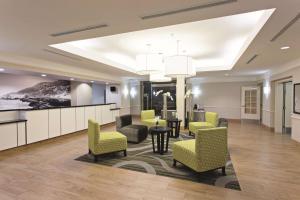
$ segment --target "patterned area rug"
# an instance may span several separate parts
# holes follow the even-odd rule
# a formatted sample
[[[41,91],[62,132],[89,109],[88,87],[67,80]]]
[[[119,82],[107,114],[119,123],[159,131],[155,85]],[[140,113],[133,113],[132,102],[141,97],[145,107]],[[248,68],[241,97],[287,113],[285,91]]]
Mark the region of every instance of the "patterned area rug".
[[[140,144],[133,144],[129,143],[127,151],[127,157],[124,157],[122,152],[103,155],[98,157],[98,162],[94,164],[100,164],[120,168],[148,173],[158,175],[171,177],[207,184],[231,189],[240,190],[240,186],[235,173],[232,163],[229,158],[226,165],[226,176],[222,176],[221,170],[217,170],[203,173],[197,173],[177,162],[177,167],[175,168],[171,165],[173,164],[172,151],[172,144],[177,141],[182,140],[193,139],[185,134],[180,134],[180,137],[176,139],[170,138],[169,144],[169,148],[168,152],[163,155],[157,153],[153,153],[151,137],[149,137]],[[94,163],[93,156],[88,154],[86,154],[75,159],[81,161],[87,162]]]

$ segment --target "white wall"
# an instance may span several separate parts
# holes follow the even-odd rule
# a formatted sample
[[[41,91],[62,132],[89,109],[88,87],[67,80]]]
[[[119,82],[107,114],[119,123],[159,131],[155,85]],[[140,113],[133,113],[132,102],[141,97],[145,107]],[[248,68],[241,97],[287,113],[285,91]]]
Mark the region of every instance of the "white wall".
[[[72,106],[81,105],[88,105],[92,104],[92,84],[85,83],[79,82],[73,82],[72,80],[71,85],[71,96],[72,100],[71,102]]]
[[[130,90],[130,85],[129,81],[123,81],[121,85],[121,104],[120,115],[122,115],[131,114],[131,110],[129,109],[131,109],[130,96],[129,92]]]
[[[275,101],[274,124],[274,131],[278,133],[282,133],[282,125],[283,127],[282,121],[282,117],[283,111],[282,113],[283,103],[283,84],[277,83],[275,85]]]
[[[140,81],[134,80],[124,80],[121,85],[120,88],[121,88],[120,92],[121,102],[121,106],[120,115],[130,114],[135,115],[140,115],[141,109],[141,100]]]
[[[141,88],[140,81],[131,81],[130,84],[130,88],[129,92],[130,96],[130,100],[131,114],[134,115],[140,115],[141,109]]]
[[[120,85],[106,85],[106,103],[116,103],[116,106],[119,107],[121,106],[121,87]],[[116,92],[112,92],[111,93],[110,88],[112,86],[116,87],[117,91]]]
[[[93,84],[92,87],[92,104],[104,104],[105,102],[105,94],[106,90],[105,92],[106,86],[103,84]]]
[[[189,85],[192,89],[192,93],[199,93],[193,97],[192,105],[199,104],[204,106],[205,110],[214,112],[218,113],[220,117],[231,119],[241,119],[241,86],[256,86],[258,82],[229,82],[207,83],[202,83],[201,79],[193,78],[188,81]]]

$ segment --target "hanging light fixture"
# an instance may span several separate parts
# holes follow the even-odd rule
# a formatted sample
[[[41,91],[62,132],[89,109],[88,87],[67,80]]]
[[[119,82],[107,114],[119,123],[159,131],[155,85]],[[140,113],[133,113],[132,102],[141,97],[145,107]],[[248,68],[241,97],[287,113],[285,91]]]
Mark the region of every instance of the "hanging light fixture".
[[[192,57],[185,55],[179,55],[179,40],[177,40],[177,55],[176,55],[165,57],[164,62],[165,60],[165,73],[167,77],[179,77],[177,76],[190,77],[196,75],[196,71],[194,66],[193,65],[193,61]]]
[[[152,75],[151,73],[149,78],[151,82],[169,82],[173,79],[171,77],[167,77],[162,73],[153,73]]]
[[[163,67],[163,60],[162,56],[158,54],[150,53],[150,44],[147,44],[148,48],[148,53],[146,54],[141,54],[136,56],[136,58],[137,68],[140,70],[137,70],[137,73],[141,75],[146,75],[154,73],[158,73]]]

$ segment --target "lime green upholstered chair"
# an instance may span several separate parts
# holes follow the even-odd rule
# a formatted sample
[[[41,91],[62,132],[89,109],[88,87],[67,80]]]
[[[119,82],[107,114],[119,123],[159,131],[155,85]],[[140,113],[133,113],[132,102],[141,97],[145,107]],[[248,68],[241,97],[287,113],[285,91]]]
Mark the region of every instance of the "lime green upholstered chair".
[[[213,128],[218,126],[218,114],[214,112],[205,112],[205,122],[190,122],[189,125],[189,132],[195,134],[200,129]]]
[[[225,167],[227,159],[228,154],[227,145],[227,127],[220,127],[216,128],[204,129],[199,129],[195,139],[188,140],[175,142],[172,147],[173,151],[174,167],[177,161],[190,168],[197,172],[202,172],[222,168],[222,172],[225,176]]]
[[[155,111],[153,110],[145,110],[141,111],[141,123],[149,128],[156,125],[155,115]],[[159,121],[159,125],[162,126],[166,126],[166,120],[164,120],[160,119]]]
[[[118,132],[100,132],[100,127],[98,123],[93,120],[88,120],[88,139],[89,153],[93,154],[94,156],[94,160],[96,163],[97,159],[97,155],[113,152],[123,151],[124,152],[124,156],[126,156],[127,142],[127,137],[122,134]]]

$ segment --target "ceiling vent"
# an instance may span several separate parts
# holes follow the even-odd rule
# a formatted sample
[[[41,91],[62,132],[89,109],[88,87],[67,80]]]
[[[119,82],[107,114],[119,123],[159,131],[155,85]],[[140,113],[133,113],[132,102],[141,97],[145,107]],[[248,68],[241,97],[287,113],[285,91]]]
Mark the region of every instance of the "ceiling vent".
[[[102,28],[108,27],[108,25],[106,24],[101,24],[99,25],[89,26],[76,29],[66,31],[62,32],[61,32],[50,34],[52,37],[56,37],[60,36],[67,35],[80,32],[92,30]]]
[[[208,8],[221,5],[227,4],[235,2],[237,2],[237,0],[221,0],[216,2],[205,4],[200,5],[187,8],[180,9],[176,10],[169,11],[155,14],[144,16],[141,17],[142,20],[150,19],[159,17],[163,17],[164,16],[176,14],[186,12],[202,9]]]
[[[45,52],[57,55],[62,56],[66,58],[73,59],[71,60],[82,61],[78,58],[77,58],[70,56],[57,52],[47,49],[43,49]]]
[[[273,42],[277,39],[283,34],[295,23],[296,23],[296,22],[300,17],[300,13],[298,13],[298,15],[294,18],[279,31],[270,41]]]
[[[254,59],[256,59],[258,55],[256,54],[250,58],[247,62],[247,64],[251,63]]]

